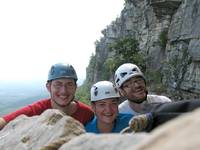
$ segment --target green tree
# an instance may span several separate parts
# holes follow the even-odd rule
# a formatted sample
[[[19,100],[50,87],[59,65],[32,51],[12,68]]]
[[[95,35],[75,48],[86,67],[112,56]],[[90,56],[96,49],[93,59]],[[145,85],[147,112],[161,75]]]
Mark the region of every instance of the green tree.
[[[123,37],[125,38],[120,38],[115,41],[109,45],[109,49],[112,53],[113,51],[114,56],[109,58],[105,61],[104,65],[106,68],[105,70],[110,73],[114,72],[121,64],[129,62],[132,63],[136,64],[144,70],[145,70],[145,61],[144,57],[139,48],[139,45],[136,39],[128,37]]]
[[[89,105],[90,103],[90,91],[89,93],[90,89],[89,91],[90,87],[86,84],[81,85],[83,86],[78,87],[78,89],[77,89],[75,97],[82,102]]]

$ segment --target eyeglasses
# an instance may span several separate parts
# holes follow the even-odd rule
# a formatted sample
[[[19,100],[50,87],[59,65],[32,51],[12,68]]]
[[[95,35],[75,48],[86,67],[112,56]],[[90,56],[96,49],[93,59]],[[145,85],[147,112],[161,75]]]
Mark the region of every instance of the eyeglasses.
[[[53,83],[52,86],[56,89],[58,90],[62,88],[62,87],[69,88],[70,89],[75,87],[75,84],[71,82],[65,84],[58,82],[57,83]]]
[[[131,78],[131,79],[125,82],[122,87],[125,88],[126,88],[136,87],[136,83],[138,85],[144,84],[144,79],[142,78],[138,78],[134,79],[136,78]]]

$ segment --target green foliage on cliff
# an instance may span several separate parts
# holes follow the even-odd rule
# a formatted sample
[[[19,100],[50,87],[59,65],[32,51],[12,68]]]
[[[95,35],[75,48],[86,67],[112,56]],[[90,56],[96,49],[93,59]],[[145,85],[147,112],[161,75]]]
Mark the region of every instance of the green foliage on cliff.
[[[115,71],[121,64],[126,63],[134,63],[138,65],[143,70],[145,70],[145,60],[143,55],[139,49],[138,41],[133,38],[129,37],[123,37],[121,38],[120,38],[107,45],[108,50],[110,51],[108,56],[102,64],[102,61],[95,61],[96,63],[96,68],[94,69],[97,69],[96,73],[98,73],[98,79],[101,80],[112,80]],[[92,60],[90,61],[94,63]]]
[[[76,92],[76,96],[75,97],[82,102],[89,105],[90,103],[90,87],[86,84],[81,85],[83,86],[78,87],[78,88]]]
[[[149,87],[149,91],[152,91],[158,94],[160,94],[166,92],[166,86],[162,84],[162,80],[163,76],[161,72],[156,70],[151,69],[147,69],[145,73],[146,83],[147,81],[147,86]]]
[[[97,60],[96,55],[92,54],[89,64],[86,70],[87,72],[87,76],[86,80],[82,86],[78,88],[76,96],[77,98],[86,103],[89,104],[90,95],[89,94],[91,85],[98,80],[98,81],[103,80],[108,80],[113,79],[113,75],[115,71],[121,64],[126,63],[134,63],[138,65],[143,70],[145,70],[145,59],[142,53],[140,53],[138,42],[133,38],[127,37],[125,38],[120,38],[112,42],[111,44],[107,45],[108,48],[110,52],[108,59],[107,57],[103,64],[101,60]]]
[[[145,69],[145,59],[143,55],[139,49],[139,45],[137,40],[133,38],[127,37],[123,38],[120,38],[115,41],[109,45],[109,49],[112,53],[113,51],[114,56],[109,58],[105,61],[105,65],[107,72],[114,72],[121,64],[126,63],[132,63],[137,64],[140,68]]]

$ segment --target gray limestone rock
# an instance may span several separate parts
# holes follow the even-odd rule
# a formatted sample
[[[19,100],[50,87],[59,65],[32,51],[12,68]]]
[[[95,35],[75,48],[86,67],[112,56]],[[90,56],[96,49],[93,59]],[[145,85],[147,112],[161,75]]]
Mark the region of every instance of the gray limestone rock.
[[[64,114],[57,110],[49,109],[51,110],[47,110],[39,116],[29,117],[22,115],[18,117],[14,120],[9,123],[4,129],[0,131],[0,149],[3,150],[34,150],[45,149],[43,150],[57,149],[64,143],[68,141],[72,138],[77,136],[83,133],[85,133],[85,131],[81,123],[80,123],[71,117]]]
[[[132,134],[95,134],[87,133],[73,139],[67,143],[62,146],[59,150],[84,150],[82,149],[89,150],[119,150],[126,149],[131,146],[133,149],[134,145],[135,145],[148,136],[148,135],[144,133]]]

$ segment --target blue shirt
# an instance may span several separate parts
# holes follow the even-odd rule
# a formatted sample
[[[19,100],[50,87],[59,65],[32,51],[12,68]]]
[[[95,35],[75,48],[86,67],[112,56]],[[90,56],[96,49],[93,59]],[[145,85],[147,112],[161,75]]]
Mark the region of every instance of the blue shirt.
[[[128,124],[130,119],[134,116],[130,114],[118,114],[118,115],[115,121],[114,126],[111,132],[112,133],[118,133],[123,129],[129,126],[129,124]],[[92,119],[94,120],[92,120],[85,125],[85,128],[86,132],[101,133],[98,129],[97,126],[97,120],[96,116]]]

